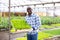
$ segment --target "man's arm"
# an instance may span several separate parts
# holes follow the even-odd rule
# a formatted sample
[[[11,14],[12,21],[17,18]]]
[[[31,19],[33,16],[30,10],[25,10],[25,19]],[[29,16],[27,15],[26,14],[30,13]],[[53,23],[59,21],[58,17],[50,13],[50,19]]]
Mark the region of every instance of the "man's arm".
[[[41,20],[39,16],[37,16],[35,20],[36,23],[34,24],[36,25],[35,28],[36,29],[38,29],[41,25]]]

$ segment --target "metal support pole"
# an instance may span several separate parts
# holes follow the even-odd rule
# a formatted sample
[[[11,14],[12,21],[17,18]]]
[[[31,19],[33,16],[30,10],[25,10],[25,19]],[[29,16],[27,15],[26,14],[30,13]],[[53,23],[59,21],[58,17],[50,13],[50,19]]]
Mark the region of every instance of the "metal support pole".
[[[48,12],[50,7],[46,7],[46,14],[47,12],[46,16],[49,16],[50,13]]]
[[[53,6],[54,4],[54,14],[53,12],[54,16],[56,16],[55,13],[55,8],[56,10],[55,4],[54,2]]]
[[[48,16],[48,8],[46,8],[46,16]]]
[[[9,40],[10,40],[10,9],[11,5],[10,7],[11,0],[9,0],[9,17],[8,15],[9,21],[8,20],[9,24]]]
[[[36,7],[36,6],[35,4],[34,7],[34,11]],[[33,12],[36,13],[36,11]]]

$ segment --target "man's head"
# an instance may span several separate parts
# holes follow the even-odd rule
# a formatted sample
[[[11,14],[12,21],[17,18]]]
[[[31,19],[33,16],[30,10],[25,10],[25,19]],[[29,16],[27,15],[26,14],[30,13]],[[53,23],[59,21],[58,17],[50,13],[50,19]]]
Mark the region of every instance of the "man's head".
[[[30,7],[27,8],[28,15],[31,15],[32,13],[32,8]]]

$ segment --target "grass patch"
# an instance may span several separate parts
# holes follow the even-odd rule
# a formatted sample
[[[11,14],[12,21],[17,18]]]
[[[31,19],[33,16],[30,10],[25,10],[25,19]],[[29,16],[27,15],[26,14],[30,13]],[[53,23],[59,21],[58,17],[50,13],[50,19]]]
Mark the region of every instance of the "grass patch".
[[[52,30],[48,30],[42,32],[48,33],[54,35],[60,35],[60,29],[56,29]]]
[[[44,28],[49,29],[47,28],[52,28],[52,26],[50,25],[43,25],[39,28]]]

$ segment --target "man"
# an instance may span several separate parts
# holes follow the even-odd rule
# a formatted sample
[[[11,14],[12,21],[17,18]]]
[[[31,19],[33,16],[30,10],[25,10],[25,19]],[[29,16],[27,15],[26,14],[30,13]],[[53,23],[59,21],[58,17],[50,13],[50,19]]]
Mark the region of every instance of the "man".
[[[39,17],[39,16],[36,15],[32,13],[32,9],[29,7],[27,9],[28,15],[27,13],[26,19],[27,23],[34,29],[32,30],[36,30],[40,27],[38,26],[41,26],[41,21]]]

